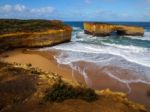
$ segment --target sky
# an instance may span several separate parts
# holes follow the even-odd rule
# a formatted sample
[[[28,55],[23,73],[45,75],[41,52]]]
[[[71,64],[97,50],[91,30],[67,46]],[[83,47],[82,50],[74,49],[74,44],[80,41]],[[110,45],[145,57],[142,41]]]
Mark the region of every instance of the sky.
[[[54,19],[66,21],[150,21],[150,0],[0,0],[0,18],[7,18],[28,19],[50,19],[48,20]]]

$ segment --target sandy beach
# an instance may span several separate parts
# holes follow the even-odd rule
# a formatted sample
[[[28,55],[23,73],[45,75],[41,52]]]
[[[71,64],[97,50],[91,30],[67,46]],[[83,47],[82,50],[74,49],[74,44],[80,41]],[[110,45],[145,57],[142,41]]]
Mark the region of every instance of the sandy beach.
[[[16,50],[7,52],[0,55],[0,59],[3,61],[11,63],[16,62],[16,63],[25,64],[32,64],[33,67],[37,67],[43,70],[43,71],[52,72],[59,74],[63,77],[78,83],[86,85],[89,87],[99,90],[108,88],[114,91],[119,91],[127,93],[129,98],[133,101],[146,105],[146,106],[150,111],[150,85],[145,83],[139,82],[128,83],[122,82],[114,77],[111,76],[111,73],[116,74],[116,76],[120,77],[125,79],[134,78],[133,72],[128,70],[126,70],[112,66],[108,66],[102,67],[98,66],[93,63],[82,61],[72,63],[74,64],[80,68],[80,70],[84,70],[83,69],[86,65],[86,76],[85,76],[83,71],[81,71],[74,70],[68,65],[62,65],[58,64],[54,57],[55,56],[60,54],[54,50],[48,51],[37,51],[25,50],[19,49],[21,50]],[[130,77],[126,74],[131,74]]]

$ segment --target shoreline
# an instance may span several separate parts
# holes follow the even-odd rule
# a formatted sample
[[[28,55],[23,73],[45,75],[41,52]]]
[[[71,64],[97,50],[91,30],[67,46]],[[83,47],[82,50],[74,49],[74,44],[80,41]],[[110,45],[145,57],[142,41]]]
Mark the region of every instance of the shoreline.
[[[106,68],[110,68],[108,70],[114,69],[112,70],[116,71],[114,70],[119,68],[108,67],[104,68],[100,68],[96,66],[92,63],[85,62],[79,61],[81,62],[75,62],[75,64],[79,66],[81,70],[86,65],[88,66],[87,73],[88,80],[87,82],[85,76],[78,71],[74,70],[68,65],[62,65],[58,64],[54,58],[54,56],[59,55],[59,52],[55,51],[56,50],[48,51],[28,51],[24,50],[20,49],[22,50],[16,50],[7,52],[0,55],[1,60],[7,62],[12,63],[14,62],[22,64],[32,64],[33,67],[37,67],[43,70],[44,71],[53,72],[59,74],[61,74],[61,76],[70,80],[77,83],[77,82],[81,84],[88,85],[88,87],[90,87],[96,89],[104,89],[109,88],[114,91],[119,91],[127,93],[129,92],[129,86],[130,86],[132,90],[131,91],[128,95],[129,99],[136,102],[146,105],[146,106],[150,111],[150,97],[148,94],[148,93],[150,90],[150,85],[139,82],[132,83],[128,85],[119,81],[114,79],[106,74],[104,71]],[[122,72],[124,74],[128,72]]]

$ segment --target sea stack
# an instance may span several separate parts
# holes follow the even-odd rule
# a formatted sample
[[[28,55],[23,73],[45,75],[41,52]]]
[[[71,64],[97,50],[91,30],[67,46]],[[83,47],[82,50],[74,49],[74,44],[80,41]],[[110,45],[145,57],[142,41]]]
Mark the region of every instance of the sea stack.
[[[116,32],[117,35],[124,36],[122,35],[129,36],[141,36],[141,38],[144,34],[144,28],[142,27],[135,26],[119,25],[112,24],[106,23],[99,23],[89,22],[85,22],[84,25],[84,30],[85,34],[89,34],[95,36],[109,36],[114,32]]]
[[[67,42],[71,40],[72,28],[69,26],[63,24],[63,22],[56,20],[26,20],[8,19],[0,19],[0,43],[1,41],[0,47],[0,51],[3,51],[8,49],[24,47],[26,48],[31,47],[38,47],[51,46],[57,44],[64,43],[62,42]]]

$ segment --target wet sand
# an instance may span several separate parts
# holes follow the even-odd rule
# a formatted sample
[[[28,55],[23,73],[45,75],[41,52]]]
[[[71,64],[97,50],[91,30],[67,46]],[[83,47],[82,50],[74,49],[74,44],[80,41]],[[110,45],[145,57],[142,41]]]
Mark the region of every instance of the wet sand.
[[[67,68],[68,67],[63,66],[63,67],[56,63],[56,62],[53,57],[56,53],[57,52],[50,52],[52,53],[45,52],[41,52],[43,53],[34,51],[18,50],[14,50],[16,51],[12,51],[5,53],[3,53],[0,57],[1,60],[7,62],[12,63],[16,62],[14,63],[27,64],[32,64],[33,67],[37,67],[43,70],[44,71],[52,72],[55,73],[59,74],[68,79],[73,80],[71,75],[69,73],[72,71]]]
[[[0,55],[0,59],[3,61],[11,63],[16,62],[16,63],[27,64],[32,64],[32,66],[37,67],[43,70],[44,71],[53,72],[58,74],[68,79],[88,86],[89,87],[96,89],[104,89],[109,88],[114,91],[119,91],[127,93],[129,98],[130,99],[136,102],[146,105],[146,106],[150,111],[150,96],[148,93],[150,90],[150,85],[140,82],[136,82],[130,83],[128,84],[119,80],[114,77],[111,76],[112,72],[116,76],[123,79],[127,79],[134,78],[133,71],[130,71],[125,69],[119,68],[112,66],[108,66],[102,67],[98,66],[93,63],[83,61],[75,62],[74,61],[73,65],[78,66],[79,70],[74,70],[68,65],[59,65],[53,57],[60,54],[54,50],[48,51],[34,51],[18,50],[14,50],[16,51],[11,51]]]

